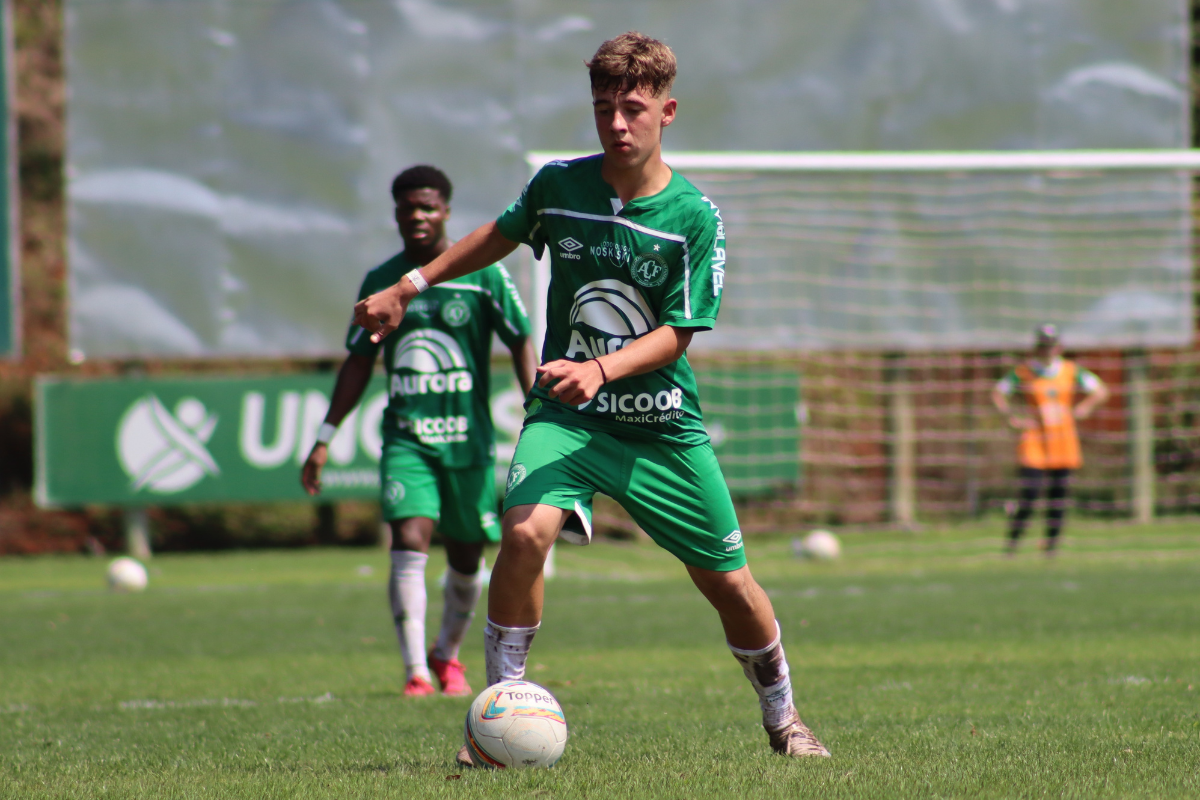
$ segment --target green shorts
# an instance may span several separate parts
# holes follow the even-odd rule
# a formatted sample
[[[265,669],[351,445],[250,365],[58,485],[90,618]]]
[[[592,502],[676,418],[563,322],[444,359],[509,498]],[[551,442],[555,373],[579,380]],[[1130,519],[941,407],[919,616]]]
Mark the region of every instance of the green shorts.
[[[520,505],[543,504],[577,512],[590,533],[592,496],[598,491],[614,498],[655,542],[688,565],[716,571],[735,571],[746,564],[743,541],[729,491],[710,444],[684,446],[658,441],[616,437],[610,434],[541,420],[524,426],[508,475],[504,510]]]
[[[426,517],[435,520],[439,531],[444,535],[462,542],[500,542],[500,526],[496,511],[497,498],[493,465],[455,469],[445,468],[437,461],[401,444],[386,443],[380,464],[381,502],[384,519],[389,521],[414,517]]]

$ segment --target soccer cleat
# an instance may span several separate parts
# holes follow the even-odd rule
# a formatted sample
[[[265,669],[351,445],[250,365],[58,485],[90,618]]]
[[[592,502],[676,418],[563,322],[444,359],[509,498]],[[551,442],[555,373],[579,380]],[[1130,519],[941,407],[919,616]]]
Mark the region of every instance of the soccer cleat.
[[[406,684],[403,691],[404,697],[420,697],[432,695],[436,693],[434,687],[426,680],[419,676],[413,676]]]
[[[465,678],[465,666],[456,659],[443,661],[430,652],[427,659],[428,665],[436,677],[441,687],[444,695],[457,697],[462,696],[470,696],[472,692],[471,688]]]
[[[802,757],[811,756],[830,757],[830,753],[819,741],[807,726],[800,719],[797,712],[793,709],[791,714],[792,720],[784,727],[775,731],[768,730],[769,739],[772,748],[776,753],[792,757]]]
[[[457,753],[455,759],[457,765],[470,768],[474,768],[467,746],[464,744]]]

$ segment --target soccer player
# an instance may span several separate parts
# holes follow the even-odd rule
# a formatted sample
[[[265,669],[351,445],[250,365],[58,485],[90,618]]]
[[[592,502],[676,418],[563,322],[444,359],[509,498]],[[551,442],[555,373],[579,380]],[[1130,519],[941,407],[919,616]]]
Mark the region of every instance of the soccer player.
[[[384,447],[380,467],[382,511],[392,530],[391,569],[388,587],[395,627],[406,670],[405,696],[432,695],[431,668],[446,695],[459,696],[471,694],[458,653],[482,590],[481,559],[484,543],[500,540],[494,472],[494,434],[489,405],[489,361],[493,331],[510,348],[518,381],[527,394],[533,382],[537,363],[526,312],[511,278],[497,258],[472,275],[445,282],[411,303],[397,334],[383,344],[389,401],[382,422]],[[444,229],[450,213],[451,183],[442,171],[422,164],[401,172],[391,185],[396,220],[404,250],[368,273],[361,286],[360,299],[395,283],[408,271],[431,262],[451,246]],[[359,401],[371,377],[380,345],[354,324],[345,342],[349,353],[338,374],[330,407],[302,473],[302,483],[311,496],[320,492],[320,477],[336,427]],[[431,538],[435,528],[444,536],[448,564],[441,629],[432,650],[425,652],[426,566]]]
[[[1109,390],[1095,374],[1064,358],[1056,326],[1047,323],[1036,330],[1034,350],[1031,357],[1002,379],[993,390],[992,400],[998,410],[1021,435],[1018,451],[1020,492],[1017,512],[1012,516],[1005,551],[1011,555],[1015,552],[1043,485],[1047,486],[1046,532],[1044,550],[1049,557],[1056,552],[1066,508],[1070,472],[1082,466],[1082,456],[1075,421],[1085,419],[1109,397]],[[1027,413],[1014,412],[1008,399],[1017,392],[1022,395]],[[1085,397],[1075,404],[1076,393],[1082,393]]]
[[[677,103],[669,94],[677,67],[673,52],[661,42],[632,31],[603,43],[588,64],[595,125],[603,150],[600,155],[545,165],[498,220],[480,227],[431,263],[356,305],[356,321],[380,341],[396,328],[430,287],[463,276],[511,253],[522,242],[551,257],[546,336],[539,381],[528,398],[525,423],[507,479],[502,543],[490,583],[485,652],[488,684],[523,677],[528,653],[542,616],[544,562],[550,547],[569,520],[582,529],[573,538],[590,541],[591,500],[596,491],[614,497],[655,541],[683,562],[692,580],[717,611],[730,648],[758,695],[771,748],[789,756],[829,755],[797,715],[779,628],[770,602],[747,568],[744,544],[729,493],[702,422],[695,379],[685,353],[694,333],[713,328],[723,289],[726,261],[725,233],[718,207],[661,160],[661,133],[675,119]]]

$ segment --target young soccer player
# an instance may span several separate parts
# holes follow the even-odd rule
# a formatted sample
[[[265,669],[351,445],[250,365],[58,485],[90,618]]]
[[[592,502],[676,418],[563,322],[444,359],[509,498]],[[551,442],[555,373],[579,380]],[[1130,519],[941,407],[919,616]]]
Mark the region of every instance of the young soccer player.
[[[1005,551],[1011,555],[1015,552],[1043,485],[1047,485],[1046,536],[1043,549],[1050,557],[1056,552],[1066,508],[1070,472],[1082,466],[1082,456],[1075,421],[1085,419],[1110,396],[1108,389],[1097,376],[1063,357],[1057,327],[1048,323],[1037,328],[1034,352],[1030,358],[1002,379],[992,392],[992,402],[1013,428],[1022,431],[1018,452],[1020,492],[1017,512],[1012,517]],[[1008,398],[1018,392],[1023,396],[1029,414],[1013,413]],[[1076,392],[1084,393],[1084,398],[1075,404]]]
[[[530,324],[517,290],[503,266],[490,261],[477,273],[445,282],[408,305],[408,312],[395,335],[383,344],[389,402],[382,422],[384,446],[380,467],[382,513],[392,529],[392,567],[388,587],[397,636],[407,672],[405,696],[432,695],[431,668],[446,695],[461,696],[471,694],[458,653],[482,590],[480,566],[483,545],[500,540],[494,472],[494,434],[489,405],[489,359],[493,331],[509,347],[520,386],[527,394],[534,380],[537,357],[529,340]],[[415,166],[397,175],[392,185],[396,220],[405,250],[368,273],[359,292],[360,299],[397,282],[406,272],[431,262],[451,246],[444,227],[450,213],[451,183],[441,171],[431,166]],[[301,474],[303,485],[312,496],[320,491],[320,477],[336,427],[359,401],[369,381],[380,345],[354,324],[347,335],[347,357],[338,375],[328,413]],[[448,563],[441,628],[434,647],[425,655],[426,555],[435,526],[444,537]]]
[[[676,117],[676,101],[669,95],[677,64],[667,45],[638,33],[626,33],[602,44],[589,63],[595,123],[603,154],[545,166],[497,221],[482,226],[425,267],[356,306],[356,320],[379,340],[391,333],[430,286],[465,275],[512,252],[522,242],[552,257],[546,336],[539,381],[529,397],[525,423],[508,476],[502,541],[489,592],[486,656],[488,684],[523,677],[528,653],[542,616],[543,566],[549,549],[569,518],[582,520],[582,541],[590,539],[591,499],[598,490],[618,500],[657,543],[675,555],[719,615],[729,646],[760,698],[764,725],[774,751],[792,756],[829,755],[797,715],[780,633],[769,599],[750,574],[732,502],[702,422],[695,379],[685,354],[694,332],[713,328],[722,293],[726,261],[725,234],[718,207],[661,160],[661,133]]]

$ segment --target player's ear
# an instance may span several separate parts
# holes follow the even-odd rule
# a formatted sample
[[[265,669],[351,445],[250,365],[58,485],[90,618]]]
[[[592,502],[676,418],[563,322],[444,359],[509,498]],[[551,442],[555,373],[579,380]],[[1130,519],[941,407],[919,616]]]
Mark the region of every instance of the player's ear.
[[[677,104],[676,98],[668,97],[664,102],[662,119],[661,124],[663,128],[670,125],[675,117]]]

